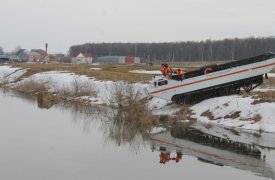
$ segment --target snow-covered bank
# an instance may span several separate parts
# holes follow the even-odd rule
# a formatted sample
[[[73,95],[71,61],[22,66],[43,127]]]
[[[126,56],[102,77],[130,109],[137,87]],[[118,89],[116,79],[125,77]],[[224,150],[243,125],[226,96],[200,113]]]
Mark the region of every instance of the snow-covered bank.
[[[118,91],[124,91],[132,86],[133,90],[141,92],[140,94],[140,98],[144,98],[146,96],[143,89],[146,85],[140,83],[132,84],[127,84],[126,82],[118,81],[120,82],[106,81],[100,81],[93,78],[88,77],[84,75],[79,75],[72,73],[68,72],[54,71],[50,71],[48,72],[44,72],[35,74],[29,77],[24,79],[16,84],[15,86],[23,83],[29,81],[33,81],[42,83],[46,84],[46,85],[50,92],[57,93],[55,92],[60,92],[64,91],[69,92],[75,92],[76,88],[85,90],[96,91],[96,97],[89,97],[85,96],[76,98],[81,99],[88,100],[92,103],[99,104],[108,104],[115,103],[113,95]]]
[[[2,83],[6,83],[10,82],[9,83],[14,81],[21,76],[26,72],[26,70],[18,68],[13,68],[9,66],[0,66],[0,84]]]
[[[275,73],[268,73],[268,77],[275,77]]]
[[[148,106],[148,108],[151,110],[154,115],[172,115],[180,110],[182,108],[178,105],[174,104],[170,101],[168,101],[158,98],[154,97],[149,101]]]
[[[256,100],[251,97],[245,97],[237,95],[233,95],[231,96],[227,96],[209,99],[190,107],[194,114],[190,117],[196,118],[198,121],[202,122],[219,124],[227,127],[231,127],[244,129],[261,131],[268,132],[275,132],[275,103],[263,103],[253,104],[254,100]]]
[[[89,102],[92,104],[116,104],[115,95],[118,92],[125,94],[129,93],[130,88],[134,93],[138,94],[138,99],[148,98],[148,94],[144,90],[149,84],[136,83],[134,84],[129,84],[123,81],[114,82],[112,81],[101,81],[94,78],[63,71],[53,71],[43,72],[35,74],[15,83],[12,83],[27,71],[25,70],[17,68],[12,68],[8,66],[0,66],[0,85],[2,81],[9,82],[11,87],[15,87],[30,81],[41,83],[45,85],[50,92],[55,93],[66,91],[67,92],[73,92],[81,88],[88,91],[94,91],[96,95],[92,96],[85,95],[74,97],[77,99],[81,99]],[[258,103],[253,104],[254,100],[252,97],[244,97],[235,95],[233,96],[228,96],[209,99],[195,105],[190,108],[194,114],[191,117],[196,119],[201,122],[217,124],[228,127],[253,130],[258,131],[271,132],[275,133],[275,103]],[[173,115],[181,110],[182,106],[174,104],[171,102],[156,98],[150,98],[147,107],[156,115]],[[270,90],[275,90],[271,86]]]

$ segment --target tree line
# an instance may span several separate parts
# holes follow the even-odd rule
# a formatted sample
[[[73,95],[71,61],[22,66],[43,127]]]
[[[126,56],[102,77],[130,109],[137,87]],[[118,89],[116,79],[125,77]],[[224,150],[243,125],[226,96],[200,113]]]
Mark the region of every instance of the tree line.
[[[95,56],[135,56],[148,61],[152,60],[173,61],[199,61],[222,60],[235,60],[253,56],[261,54],[266,52],[271,51],[275,52],[275,37],[251,37],[242,39],[238,38],[231,39],[217,40],[208,40],[196,42],[196,41],[177,42],[157,43],[88,43],[80,45],[75,45],[70,47],[69,52],[70,56],[76,56],[79,52],[86,53],[91,53]]]

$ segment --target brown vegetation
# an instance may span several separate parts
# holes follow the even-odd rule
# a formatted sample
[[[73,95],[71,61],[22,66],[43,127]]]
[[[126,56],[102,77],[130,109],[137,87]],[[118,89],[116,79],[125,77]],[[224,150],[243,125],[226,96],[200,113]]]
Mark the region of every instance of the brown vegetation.
[[[45,92],[47,91],[47,87],[46,86],[48,82],[38,82],[31,79],[29,80],[27,80],[21,83],[15,87],[13,88],[16,90],[20,92],[28,93],[33,94],[40,92]]]
[[[225,128],[227,127],[223,128],[230,131],[235,135],[240,136],[240,135],[239,131],[236,130],[232,128]]]
[[[1,81],[0,82],[0,88],[7,88],[8,84],[9,84],[9,80],[7,76],[5,75],[2,76],[4,77],[0,77]]]
[[[37,103],[39,108],[44,108],[48,109],[52,107],[58,100],[57,97],[52,95],[52,94],[45,92],[40,92],[39,94],[38,92],[37,99]]]
[[[250,119],[254,121],[254,123],[261,121],[262,117],[260,114],[256,114]]]
[[[232,112],[232,113],[227,115],[224,117],[225,119],[230,118],[231,119],[235,119],[239,117],[240,117],[240,115],[241,111],[234,111],[236,112]]]
[[[90,82],[85,82],[81,81],[76,77],[75,77],[72,83],[72,89],[63,88],[62,90],[59,90],[56,92],[55,93],[60,96],[65,97],[79,97],[84,96],[97,97],[97,92],[96,92],[94,84]]]
[[[100,65],[96,66],[90,65],[84,64],[86,65],[78,65],[66,64],[68,65],[60,64],[15,64],[12,66],[17,67],[19,67],[27,69],[27,73],[26,73],[20,78],[28,77],[36,73],[48,71],[67,71],[78,74],[83,75],[85,75],[89,77],[95,77],[96,79],[103,80],[109,80],[114,81],[123,80],[129,82],[144,82],[150,80],[153,76],[154,75],[146,74],[140,74],[130,73],[127,71],[140,69],[151,70],[159,70],[159,67],[151,66],[138,66],[116,65]],[[102,68],[102,70],[93,70],[94,67],[98,68]]]
[[[264,79],[264,81],[262,85],[261,84],[261,88],[275,88],[275,77],[269,77],[268,79]]]
[[[152,118],[153,120],[151,113],[147,108],[145,104],[145,100],[140,98],[141,92],[137,91],[130,85],[124,86],[121,84],[117,84],[113,94],[114,94],[114,98],[113,103],[114,101],[117,105],[116,109],[118,110],[119,114],[117,114],[120,118],[124,118],[131,122],[133,120],[141,123],[138,125],[148,127],[152,122]],[[120,116],[123,114],[123,117]]]
[[[42,108],[50,108],[53,104],[57,102],[61,99],[66,100],[70,100],[75,102],[84,103],[84,104],[89,100],[78,99],[75,97],[86,96],[96,97],[98,95],[97,94],[94,88],[93,84],[79,81],[76,77],[73,82],[72,87],[74,88],[70,89],[64,88],[62,90],[58,90],[55,92],[50,93],[49,94],[47,85],[51,83],[51,81],[50,80],[46,81],[42,81],[38,82],[32,79],[27,80],[20,82],[17,86],[13,87],[13,89],[19,92],[30,94],[34,94],[38,96],[37,97],[38,106]]]
[[[191,117],[191,116],[195,114],[190,110],[190,107],[189,109],[190,105],[182,105],[182,106],[181,110],[175,113],[176,119],[179,120],[189,120],[194,121],[197,120]]]
[[[149,74],[145,74],[131,73],[128,71],[141,69],[150,71],[151,70],[160,70],[160,66],[144,66],[116,65],[96,65],[98,66],[93,65],[81,64],[83,65],[65,64],[13,64],[13,67],[18,67],[26,69],[27,71],[20,79],[27,77],[36,73],[50,71],[67,71],[78,74],[83,75],[85,75],[89,77],[94,77],[99,80],[106,80],[117,81],[121,80],[126,81],[130,83],[141,82],[147,82],[152,79],[153,75]],[[90,68],[100,68],[103,70],[95,70]],[[188,68],[188,71],[192,69]]]
[[[119,145],[132,142],[137,136],[146,137],[156,121],[155,119],[145,105],[144,99],[139,98],[140,92],[136,91],[130,86],[126,87],[118,84],[114,91],[114,99],[111,100],[117,105],[111,108],[112,113],[108,113],[107,118],[109,119],[108,124],[109,125],[106,131],[108,138],[112,140]]]
[[[251,103],[255,105],[256,104],[268,102],[275,102],[275,91],[269,91],[267,92],[251,92],[250,91],[249,96],[253,96],[251,97],[254,98],[254,101]]]
[[[207,129],[209,129],[213,128],[213,124],[208,123],[203,126]]]
[[[200,115],[203,116],[207,117],[209,120],[214,120],[215,118],[212,113],[213,112],[211,112],[208,110],[204,112]]]

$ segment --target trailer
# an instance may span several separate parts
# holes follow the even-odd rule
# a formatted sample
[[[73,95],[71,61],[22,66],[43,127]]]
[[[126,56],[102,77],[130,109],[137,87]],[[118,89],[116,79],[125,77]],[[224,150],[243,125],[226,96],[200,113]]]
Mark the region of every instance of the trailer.
[[[275,65],[275,53],[269,52],[264,54],[244,59],[234,61],[218,65],[210,65],[202,67],[199,69],[194,71],[188,72],[184,74],[184,79],[179,81],[180,80],[168,79],[163,76],[158,76],[153,79],[147,89],[148,93],[152,96],[167,100],[172,101],[178,104],[194,104],[199,102],[205,99],[216,97],[223,96],[240,93],[241,89],[247,92],[251,91],[258,86],[263,83],[263,77],[268,78],[267,73],[273,69]]]

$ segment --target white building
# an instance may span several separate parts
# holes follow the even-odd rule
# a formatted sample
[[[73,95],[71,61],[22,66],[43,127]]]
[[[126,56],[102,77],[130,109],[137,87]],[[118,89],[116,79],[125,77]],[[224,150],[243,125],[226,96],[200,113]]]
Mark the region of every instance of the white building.
[[[74,64],[91,64],[93,61],[93,57],[91,53],[79,53],[76,57],[72,57],[71,59],[71,63]]]

